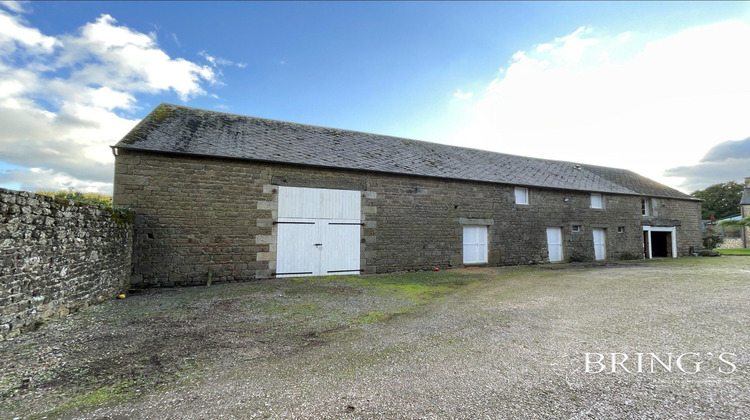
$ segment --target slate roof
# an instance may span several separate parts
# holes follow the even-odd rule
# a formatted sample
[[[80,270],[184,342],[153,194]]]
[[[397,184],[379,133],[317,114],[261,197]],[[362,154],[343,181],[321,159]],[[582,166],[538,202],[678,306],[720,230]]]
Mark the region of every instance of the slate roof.
[[[746,186],[740,201],[740,205],[750,205],[750,187]]]
[[[169,104],[160,104],[117,144],[115,148],[176,154],[207,156],[358,170],[550,188],[696,200],[688,195],[627,170],[518,156],[381,135],[306,125],[198,109]]]

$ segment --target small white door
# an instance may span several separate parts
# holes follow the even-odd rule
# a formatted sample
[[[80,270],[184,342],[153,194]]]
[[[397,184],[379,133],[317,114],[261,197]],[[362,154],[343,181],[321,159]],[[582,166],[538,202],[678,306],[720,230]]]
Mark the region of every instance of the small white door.
[[[606,229],[600,228],[592,228],[595,254],[595,260],[602,260],[606,259]]]
[[[561,262],[563,258],[562,245],[562,228],[556,227],[551,227],[546,229],[547,235],[547,239],[549,258],[549,262]]]
[[[472,264],[487,263],[487,226],[463,226],[463,260],[464,264]]]

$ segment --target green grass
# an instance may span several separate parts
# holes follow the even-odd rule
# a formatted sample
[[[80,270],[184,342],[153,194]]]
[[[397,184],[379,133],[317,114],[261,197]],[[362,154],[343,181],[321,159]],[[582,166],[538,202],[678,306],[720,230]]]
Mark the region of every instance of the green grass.
[[[410,273],[350,276],[306,277],[289,279],[294,283],[304,283],[319,284],[334,288],[339,287],[354,287],[362,292],[371,293],[386,298],[407,300],[411,304],[421,305],[427,303],[478,280],[484,279],[488,275],[481,273],[471,273],[450,270],[438,272],[427,271]]]
[[[112,386],[107,386],[86,394],[77,396],[70,399],[63,405],[41,414],[29,417],[33,419],[42,418],[47,418],[50,416],[55,416],[66,413],[88,409],[98,406],[107,405],[125,401],[134,394],[131,388],[133,384],[129,382],[122,382]]]
[[[363,323],[368,323],[381,322],[385,320],[389,317],[388,314],[382,311],[370,311],[355,320],[358,322]]]
[[[483,274],[474,274],[462,273],[458,275],[456,271],[448,271],[436,272],[427,271],[415,273],[386,275],[349,277],[346,283],[363,288],[385,297],[405,299],[409,300],[414,304],[421,305],[436,299],[472,282],[487,276]]]
[[[420,307],[456,291],[462,287],[486,278],[487,273],[472,273],[452,271],[433,272],[425,271],[422,272],[357,276],[336,276],[295,278],[289,279],[291,284],[298,285],[299,291],[292,287],[287,293],[299,292],[298,296],[308,299],[315,293],[317,301],[327,301],[326,305],[303,307],[308,310],[297,312],[287,307],[279,308],[287,319],[300,315],[321,317],[326,313],[337,306],[336,300],[341,298],[334,291],[375,296],[383,306],[371,307],[364,307],[359,311],[334,320],[339,324],[354,326],[366,324],[387,322],[396,316],[411,313]],[[275,301],[271,306],[279,306]],[[272,312],[266,307],[265,312]]]
[[[743,248],[739,249],[714,249],[717,251],[722,255],[729,255],[738,256],[736,255],[745,256],[750,256],[750,248]]]

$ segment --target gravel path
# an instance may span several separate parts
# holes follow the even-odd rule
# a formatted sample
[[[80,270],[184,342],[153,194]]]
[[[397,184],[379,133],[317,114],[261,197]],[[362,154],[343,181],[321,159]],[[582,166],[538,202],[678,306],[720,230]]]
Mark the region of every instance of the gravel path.
[[[348,326],[317,335],[317,340],[301,342],[300,335],[270,334],[270,344],[276,335],[283,346],[258,346],[255,339],[237,337],[238,345],[218,354],[208,368],[189,370],[170,381],[168,386],[98,408],[56,413],[52,417],[95,419],[165,418],[194,419],[237,418],[727,418],[750,418],[750,306],[750,258],[692,258],[600,267],[570,265],[470,270],[443,273],[470,278],[467,284],[400,315],[397,311],[377,322],[354,323],[336,318],[330,325]],[[621,365],[635,372],[637,353],[654,353],[663,360],[685,354],[681,371],[673,359],[670,372],[657,364],[651,374],[647,356],[643,373],[609,372],[610,353],[625,353],[631,359]],[[341,305],[331,298],[326,311],[352,311],[359,303],[370,309],[395,300],[353,286]],[[584,353],[602,353],[608,362],[603,373],[586,373]],[[720,354],[737,368],[727,375],[732,366],[717,359]],[[160,346],[173,345],[167,338]],[[703,361],[696,373],[695,361]]]

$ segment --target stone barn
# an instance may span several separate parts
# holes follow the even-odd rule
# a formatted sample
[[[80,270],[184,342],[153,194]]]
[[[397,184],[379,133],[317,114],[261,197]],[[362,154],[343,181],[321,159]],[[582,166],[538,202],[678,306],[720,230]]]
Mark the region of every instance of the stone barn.
[[[517,156],[393,137],[222,113],[162,103],[112,148],[116,157],[114,203],[135,210],[132,282],[133,287],[200,284],[212,281],[235,281],[275,277],[374,273],[481,265],[491,266],[558,262],[680,257],[701,248],[700,201],[632,172],[620,169]]]

